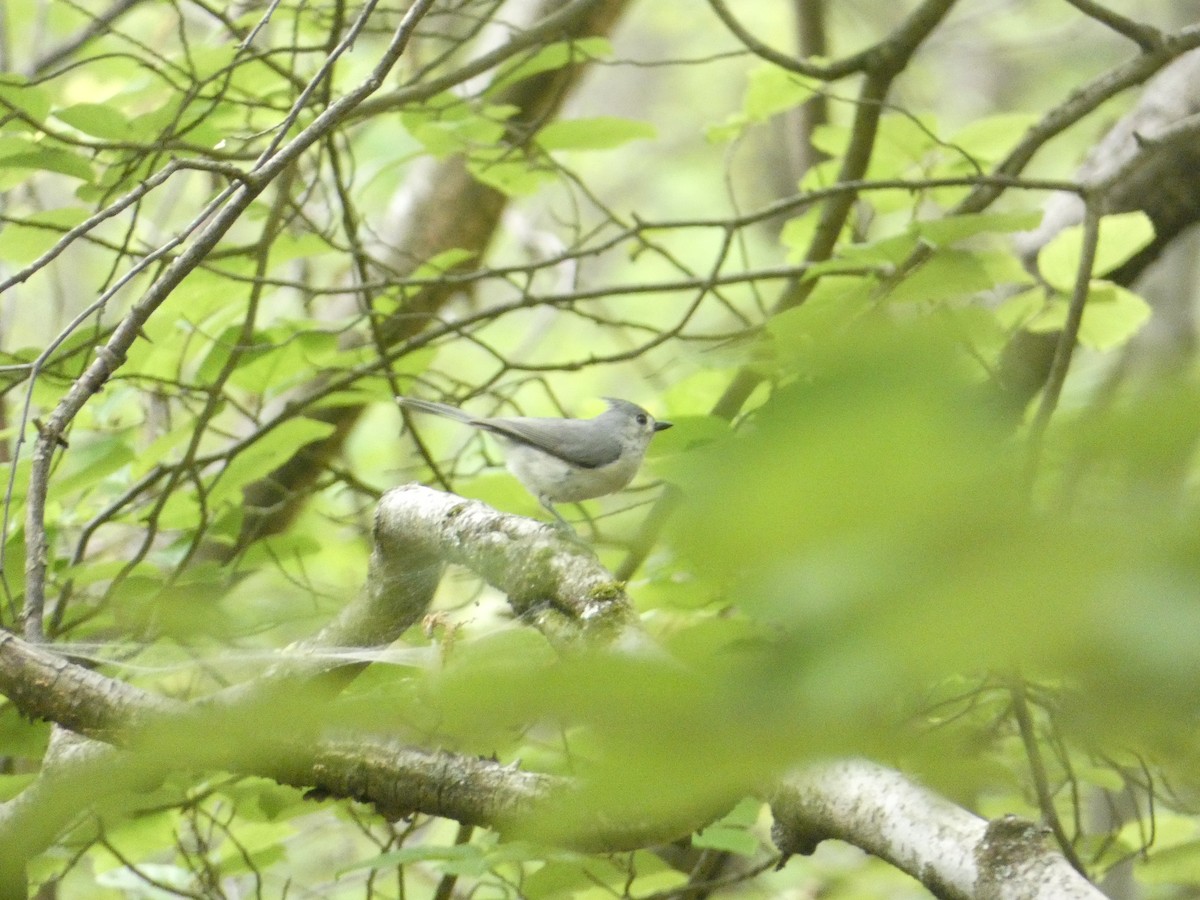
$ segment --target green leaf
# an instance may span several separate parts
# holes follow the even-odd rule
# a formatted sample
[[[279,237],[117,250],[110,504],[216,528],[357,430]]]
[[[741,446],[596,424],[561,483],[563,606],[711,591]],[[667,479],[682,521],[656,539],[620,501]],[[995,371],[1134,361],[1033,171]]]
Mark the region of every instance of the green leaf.
[[[7,73],[0,76],[0,107],[23,112],[30,118],[40,122],[48,116],[51,106],[50,96],[41,86],[29,84],[27,79],[20,75]],[[7,122],[5,127],[9,127]]]
[[[214,483],[207,497],[210,510],[219,504],[231,499],[247,484],[267,474],[280,464],[293,456],[298,449],[327,436],[334,430],[334,425],[305,418],[296,418],[284,422],[265,434],[232,459]]]
[[[1100,220],[1097,250],[1091,274],[1093,278],[1102,276],[1121,265],[1149,244],[1154,238],[1153,225],[1144,212],[1136,211],[1105,216]],[[1038,270],[1047,282],[1064,293],[1071,292],[1077,277],[1083,241],[1083,225],[1066,228],[1053,238],[1038,254]]]
[[[92,103],[82,103],[56,110],[54,114],[56,118],[85,134],[107,140],[118,141],[126,141],[137,140],[144,136],[131,127],[129,116],[121,110],[108,105]]]
[[[520,156],[500,149],[494,152],[473,154],[468,163],[468,171],[480,182],[492,187],[509,197],[522,197],[531,195],[547,184],[553,182],[557,177],[556,173]]]
[[[743,113],[752,121],[761,122],[779,113],[795,107],[813,98],[817,90],[809,80],[774,65],[757,66],[748,76],[748,83],[742,106]]]
[[[170,494],[157,517],[156,522],[160,528],[168,530],[186,530],[195,528],[200,519],[200,507],[197,495],[193,492],[181,489],[176,489]]]
[[[829,156],[833,160],[839,160],[843,154],[849,141],[850,131],[846,126],[838,124],[824,123],[813,128],[811,139],[813,147]],[[832,183],[834,179],[830,179],[826,184]],[[840,166],[840,161],[836,164]]]
[[[726,851],[745,856],[754,856],[760,850],[760,841],[749,829],[755,825],[763,806],[762,802],[756,798],[748,797],[738,803],[736,807],[719,820],[696,833],[692,839],[693,846]]]
[[[723,122],[705,127],[705,140],[715,144],[727,142],[741,135],[749,124],[749,120],[743,115],[739,113],[735,113],[726,118]]]
[[[594,117],[585,119],[563,120],[550,123],[538,132],[537,143],[546,150],[595,150],[615,148],[633,140],[654,138],[658,132],[650,123],[615,117]]]
[[[412,278],[431,278],[453,270],[465,262],[476,257],[477,252],[461,248],[452,248],[441,251],[419,265],[412,273]]]
[[[729,852],[744,856],[754,856],[760,848],[760,843],[756,836],[743,828],[712,825],[692,837],[692,846]]]
[[[35,760],[41,758],[45,751],[49,736],[49,725],[45,722],[34,722],[22,716],[10,702],[0,707],[0,747],[4,748],[5,755],[15,758]]]
[[[472,844],[457,844],[445,846],[426,845],[400,848],[342,868],[340,874],[362,869],[393,869],[398,866],[422,862],[437,862],[441,871],[451,874],[479,875],[487,870],[486,855],[481,848]]]
[[[1047,307],[1046,290],[1040,287],[1034,287],[1007,298],[997,307],[994,314],[997,321],[1001,326],[1009,331],[1026,326]]]
[[[866,310],[877,283],[874,278],[832,274],[820,279],[804,304],[771,317],[766,324],[766,346],[760,351],[773,365],[775,374],[789,370],[793,373],[804,371],[804,360],[816,341],[824,340],[829,333],[843,329]]]
[[[52,487],[58,496],[67,496],[92,486],[132,462],[136,458],[128,436],[122,435],[113,435],[72,445],[66,457],[67,471],[53,481]]]
[[[1099,350],[1107,350],[1122,345],[1135,335],[1150,318],[1151,308],[1145,300],[1124,288],[1112,283],[1098,280],[1091,283],[1079,330],[1079,340],[1082,345]],[[1032,332],[1046,332],[1059,330],[1065,326],[1070,304],[1066,298],[1059,297],[1052,300],[1038,316],[1026,326]]]
[[[229,325],[209,344],[209,349],[198,366],[195,377],[202,383],[211,383],[227,363],[234,352],[238,353],[235,365],[239,367],[248,364],[275,349],[275,343],[259,331],[252,334],[249,345],[241,345],[242,325]]]
[[[401,122],[406,130],[430,153],[438,158],[480,147],[488,147],[500,140],[506,128],[505,121],[518,111],[516,107],[496,104],[484,105],[470,103],[449,92],[443,92],[427,100],[423,104],[405,109],[401,114]]]
[[[10,137],[0,140],[0,169],[41,170],[54,172],[88,181],[93,180],[94,172],[91,163],[86,158],[60,147],[50,146],[43,142],[37,142]]]
[[[1136,864],[1136,869],[1139,880],[1149,885],[1158,884],[1185,885],[1200,886],[1200,841],[1194,841],[1163,849],[1155,849],[1146,859],[1140,859]]]
[[[64,233],[86,219],[87,212],[77,207],[61,207],[32,215],[19,222],[8,222],[0,232],[0,255],[9,265],[22,265],[32,262],[60,241]],[[0,160],[0,168],[4,162]]]
[[[1111,766],[1105,766],[1083,762],[1073,763],[1074,776],[1081,782],[1098,787],[1105,791],[1116,794],[1129,788],[1128,783],[1119,770]]]
[[[793,667],[795,697],[804,697],[827,740],[840,730],[850,742],[867,738],[847,710],[877,708],[880,692],[923,683],[932,675],[999,664],[1069,659],[1082,638],[1074,638],[1116,557],[1105,541],[1106,563],[1093,569],[1079,561],[1081,551],[1096,561],[1094,522],[1054,523],[1055,543],[1045,541],[1050,523],[1028,516],[1028,499],[1012,469],[1000,422],[989,419],[966,382],[953,374],[961,363],[949,349],[952,340],[941,319],[902,329],[863,317],[852,331],[818,334],[808,345],[806,376],[775,392],[754,417],[754,428],[679,458],[670,480],[680,486],[690,508],[680,513],[677,544],[704,576],[737,579],[737,602],[747,615],[778,627],[785,619],[794,622],[793,637],[778,649],[778,664]],[[915,649],[906,639],[916,632],[942,636]],[[1034,584],[1055,592],[1053,607],[1042,602]],[[1023,559],[1020,567],[998,565],[1003,559]],[[810,728],[817,722],[796,710]]]
[[[319,361],[334,359],[339,352],[337,336],[328,332],[305,329],[296,334],[293,324],[276,326],[255,335],[255,342],[262,347],[243,357],[230,378],[230,384],[262,396],[272,396],[294,385],[311,379],[313,370],[319,366]]]
[[[811,207],[799,215],[789,219],[785,222],[780,232],[780,243],[789,251],[787,255],[789,262],[798,262],[803,258],[806,251],[811,242],[817,224],[819,220],[819,212],[815,207]]]
[[[962,298],[993,288],[1000,284],[1026,282],[1030,277],[1012,254],[983,251],[979,252],[954,249],[939,249],[891,291],[889,297],[893,302],[932,301]]]
[[[901,177],[911,173],[931,149],[937,146],[936,123],[931,115],[918,118],[908,115],[888,114],[881,118],[867,174],[869,178],[884,179]]]
[[[918,239],[912,234],[902,233],[871,242],[859,244],[848,244],[839,248],[837,256],[810,266],[804,275],[806,279],[838,273],[857,272],[865,268],[878,268],[889,272],[907,259],[918,246]]]
[[[445,667],[430,678],[430,689],[436,693],[439,730],[444,734],[454,734],[459,742],[482,739],[482,745],[498,740],[497,733],[522,720],[529,701],[520,694],[524,685],[536,682],[555,662],[553,652],[543,635],[524,629],[500,629],[474,641],[457,645]],[[480,706],[480,698],[487,698],[486,708]]]
[[[966,214],[913,223],[908,229],[930,243],[942,246],[950,244],[985,233],[1006,233],[1033,229],[1040,223],[1042,214],[1038,211]]]
[[[466,119],[431,120],[409,123],[409,130],[413,137],[421,143],[429,153],[438,158],[443,158],[451,154],[463,151],[474,145],[490,145],[497,141],[504,133],[505,124],[479,116]]]
[[[1039,116],[1028,113],[1004,113],[972,121],[951,137],[944,152],[954,161],[961,160],[964,154],[977,165],[968,165],[968,170],[975,171],[977,166],[985,166],[1000,159],[1008,153],[1015,142],[1020,139],[1024,132],[1038,121]]]
[[[611,42],[606,38],[597,36],[550,44],[541,48],[534,54],[501,73],[488,89],[488,94],[493,95],[510,85],[548,71],[560,69],[569,64],[580,63],[606,58],[612,55]]]
[[[344,249],[331,245],[324,235],[313,232],[283,232],[273,238],[270,253],[270,267],[271,271],[286,267],[290,263],[296,260],[311,260],[323,255],[334,255],[341,257],[345,253]]]

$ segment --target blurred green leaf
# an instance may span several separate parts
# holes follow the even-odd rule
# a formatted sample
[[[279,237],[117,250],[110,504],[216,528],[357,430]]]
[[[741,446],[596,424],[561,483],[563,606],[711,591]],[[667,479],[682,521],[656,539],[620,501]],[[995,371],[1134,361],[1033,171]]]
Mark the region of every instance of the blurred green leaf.
[[[63,148],[42,143],[32,144],[24,149],[17,147],[15,138],[5,138],[0,146],[0,170],[10,169],[17,170],[40,170],[61,174],[89,182],[95,177],[91,162],[83,156]]]
[[[704,828],[693,836],[691,842],[693,846],[729,852],[745,856],[754,856],[761,848],[761,841],[749,829],[754,826],[763,807],[762,801],[755,798],[744,798],[733,810],[716,822]]]
[[[469,171],[479,182],[494,188],[509,197],[522,197],[531,195],[557,178],[556,173],[536,162],[506,149],[473,153],[468,164]]]
[[[43,86],[31,84],[26,77],[13,73],[2,73],[0,77],[0,106],[12,110],[18,110],[37,122],[43,121],[49,114],[52,102],[49,94]],[[10,122],[6,121],[5,126],[9,127]]]
[[[31,215],[22,221],[7,223],[0,233],[0,254],[11,264],[25,264],[33,261],[60,241],[64,233],[88,218],[86,211],[77,207],[61,207]],[[77,346],[83,336],[73,335],[69,346]],[[89,334],[85,339],[90,343],[94,338]],[[57,356],[61,357],[64,351],[61,347]]]
[[[930,257],[904,278],[887,296],[895,303],[919,301],[933,301],[968,298],[972,295],[1004,284],[1025,282],[1030,278],[1016,258],[1008,253],[951,249],[933,250]]]
[[[1151,885],[1157,884],[1184,885],[1200,885],[1200,840],[1189,844],[1153,852],[1147,859],[1140,861],[1137,865],[1137,872],[1139,879]]]
[[[1154,237],[1153,225],[1145,213],[1139,211],[1104,216],[1100,221],[1098,242],[1091,276],[1095,278],[1105,275],[1127,261],[1151,242]],[[1077,278],[1083,240],[1083,225],[1075,225],[1060,232],[1038,253],[1038,269],[1043,278],[1061,292],[1070,293]]]
[[[263,435],[231,459],[211,488],[206,498],[210,510],[234,498],[246,484],[268,473],[290,457],[296,448],[304,446],[327,436],[334,430],[334,425],[305,418],[295,418],[283,422]]]
[[[118,434],[85,443],[69,456],[68,468],[56,481],[56,491],[69,496],[94,485],[133,462],[135,455],[127,434]]]
[[[488,89],[489,94],[494,95],[501,93],[507,87],[545,72],[560,69],[570,64],[581,64],[590,60],[599,60],[612,56],[611,42],[604,36],[590,36],[576,40],[551,43],[539,48],[525,59],[502,71]]]
[[[655,138],[657,131],[650,123],[614,117],[594,117],[585,119],[561,120],[549,123],[538,132],[537,141],[542,148],[549,151],[562,150],[598,150],[615,148],[634,140]]]
[[[759,65],[749,73],[742,111],[752,120],[761,121],[809,100],[816,94],[809,80],[774,65]]]
[[[770,64],[763,64],[751,70],[747,77],[747,84],[740,111],[729,116],[722,123],[708,127],[707,136],[710,141],[727,141],[740,135],[748,125],[759,123],[813,98],[817,92],[807,79]]]
[[[1107,350],[1124,344],[1138,332],[1150,318],[1151,308],[1141,297],[1111,282],[1093,281],[1090,286],[1078,334],[1080,344],[1099,350]],[[1058,297],[1044,304],[1040,312],[1023,324],[1028,330],[1036,332],[1051,332],[1060,330],[1065,326],[1070,305],[1066,298]]]
[[[1037,123],[1039,116],[1026,112],[1004,112],[975,119],[965,125],[949,139],[946,151],[948,158],[961,164],[966,171],[976,171],[1005,157],[1027,129]]]
[[[1041,222],[1041,214],[1038,210],[1025,212],[965,214],[921,221],[911,224],[910,230],[925,240],[939,246],[945,246],[983,234],[994,233],[1005,233],[1033,229]]]
[[[938,144],[936,121],[932,115],[921,116],[886,114],[881,117],[867,175],[871,179],[884,180],[912,175],[919,167],[926,155]]]
[[[760,849],[760,842],[755,836],[742,828],[726,827],[719,825],[714,825],[705,828],[693,837],[692,844],[696,847],[722,851],[744,856],[754,856]]]
[[[622,885],[627,879],[628,875],[608,860],[582,855],[572,858],[554,858],[562,856],[561,852],[553,853],[552,858],[530,875],[523,885],[523,894],[533,900],[551,900],[555,898],[573,898],[589,891],[594,891],[598,885]]]
[[[132,141],[146,139],[150,134],[134,129],[129,116],[122,110],[114,106],[94,103],[80,103],[55,110],[54,114],[57,119],[88,135],[111,141]]]
[[[408,107],[401,114],[400,119],[405,129],[433,155],[438,158],[495,144],[506,131],[505,121],[518,110],[510,105],[494,105],[480,106],[467,102],[451,93],[441,93],[431,98],[421,105]]]
[[[407,847],[381,854],[373,858],[354,863],[344,868],[343,873],[364,869],[393,869],[399,866],[422,862],[437,862],[440,870],[449,874],[480,875],[488,869],[484,850],[472,844],[458,844],[446,846],[427,845]]]
[[[1028,669],[1089,680],[1097,697],[1127,696],[1152,684],[1165,709],[1200,679],[1195,653],[1163,653],[1165,637],[1151,623],[1165,623],[1180,636],[1200,626],[1182,598],[1200,590],[1196,567],[1167,563],[1164,558],[1188,553],[1195,542],[1173,514],[1162,515],[1144,501],[1158,478],[1168,480],[1196,440],[1197,425],[1184,425],[1200,401],[1190,385],[1160,400],[1154,420],[1142,415],[1100,431],[1110,456],[1135,460],[1138,489],[1078,516],[1042,512],[1029,503],[1008,434],[979,404],[944,336],[928,325],[896,328],[863,318],[849,335],[830,333],[808,344],[806,378],[776,392],[740,433],[680,457],[671,476],[686,496],[674,540],[704,578],[732,583],[731,599],[748,617],[779,628],[778,645],[765,644],[763,694],[806,698],[795,714],[830,742],[868,739],[856,723],[874,715],[882,698],[958,671]],[[1163,671],[1133,649],[1177,662],[1168,690]],[[1151,588],[1142,572],[1156,572],[1178,586],[1169,594]],[[1156,447],[1162,462],[1150,464],[1149,449]]]

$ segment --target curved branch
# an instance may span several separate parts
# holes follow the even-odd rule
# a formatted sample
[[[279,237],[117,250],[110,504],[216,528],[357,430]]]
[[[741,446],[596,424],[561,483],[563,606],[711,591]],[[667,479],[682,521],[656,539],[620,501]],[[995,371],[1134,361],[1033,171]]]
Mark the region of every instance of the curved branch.
[[[0,860],[21,860],[45,848],[91,799],[150,783],[182,768],[228,768],[372,802],[398,816],[403,808],[493,825],[510,823],[540,791],[541,777],[486,762],[404,747],[394,742],[367,738],[321,740],[323,702],[365,666],[361,652],[348,659],[318,651],[334,648],[366,649],[390,645],[426,611],[448,562],[465,565],[508,594],[515,610],[558,639],[598,638],[648,648],[622,588],[592,555],[548,525],[493,510],[483,504],[415,485],[391,490],[380,500],[375,525],[375,545],[364,591],[315,637],[285,652],[263,676],[192,704],[156,695],[71,662],[54,652],[0,631],[0,691],[30,718],[47,719],[78,734],[130,749],[73,743],[73,753],[49,761],[33,786],[0,808]],[[291,726],[287,740],[263,731],[261,722],[286,710]]]
[[[577,637],[592,633],[616,635],[637,627],[635,615],[622,586],[599,562],[591,551],[563,535],[559,528],[519,516],[501,513],[485,504],[415,484],[390,490],[380,499],[376,523],[378,548],[398,539],[432,557],[469,568],[506,595],[516,614],[548,630],[552,635],[566,629]]]
[[[174,770],[224,768],[371,804],[390,819],[418,812],[515,833],[565,841],[578,850],[597,852],[628,850],[675,838],[705,824],[717,812],[695,810],[675,816],[649,815],[616,822],[601,816],[573,816],[569,835],[556,835],[545,828],[586,787],[574,778],[522,771],[490,760],[406,746],[394,739],[363,734],[328,736],[323,697],[307,690],[286,691],[343,665],[288,655],[264,678],[197,704],[156,697],[7,635],[0,639],[0,687],[28,716],[53,718],[70,728],[120,743],[123,750],[58,734],[41,776],[16,799],[0,805],[0,878],[16,879],[24,861],[47,846],[80,809],[110,792],[149,788]],[[989,824],[891,771],[862,761],[846,761],[787,777],[773,790],[774,836],[785,854],[810,852],[822,839],[843,838],[895,864],[945,897],[1099,897],[1058,855],[1043,850],[1036,828],[1006,818]],[[368,590],[322,635],[325,640],[347,640],[369,635],[378,643],[387,642],[425,608],[446,560],[468,565],[536,611],[543,600],[585,635],[592,623],[630,622],[627,601],[596,561],[546,526],[425,488],[412,486],[391,491],[380,503]],[[267,716],[289,721],[286,737],[261,727]]]
[[[784,779],[771,800],[776,821],[771,835],[785,854],[810,854],[823,839],[845,840],[907,872],[940,897],[963,900],[1101,900],[1104,895],[1078,874],[1060,854],[1046,849],[1043,828],[1009,815],[989,823],[896,772],[863,760],[845,760],[794,774]]]

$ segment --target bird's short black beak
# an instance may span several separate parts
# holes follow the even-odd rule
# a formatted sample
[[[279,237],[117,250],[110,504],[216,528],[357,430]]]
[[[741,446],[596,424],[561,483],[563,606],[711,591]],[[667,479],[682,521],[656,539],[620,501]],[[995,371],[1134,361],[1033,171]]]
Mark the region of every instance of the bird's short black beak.
[[[673,427],[673,423],[665,421],[656,421],[654,427],[654,432],[662,431]]]

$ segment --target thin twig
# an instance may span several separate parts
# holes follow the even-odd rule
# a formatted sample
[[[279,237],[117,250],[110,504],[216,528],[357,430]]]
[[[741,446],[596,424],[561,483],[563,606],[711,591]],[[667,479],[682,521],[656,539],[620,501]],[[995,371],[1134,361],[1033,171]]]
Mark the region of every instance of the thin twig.
[[[1065,323],[1057,343],[1054,356],[1042,397],[1030,429],[1027,477],[1031,482],[1036,473],[1041,454],[1044,434],[1050,419],[1057,407],[1070,365],[1089,292],[1099,237],[1099,229],[1101,217],[1100,203],[1092,194],[1084,196],[1083,242],[1073,290]]]
[[[1038,745],[1034,724],[1027,700],[1025,684],[1019,676],[1013,676],[1009,681],[1009,689],[1013,710],[1018,726],[1033,780],[1039,808],[1047,825],[1051,830],[1065,858],[1078,873],[1086,878],[1087,872],[1064,828],[1056,810],[1045,767]]]
[[[1091,0],[1065,0],[1072,6],[1088,17],[1095,20],[1137,44],[1142,51],[1148,53],[1163,47],[1164,39],[1162,32],[1152,26],[1128,18],[1099,5]]]

